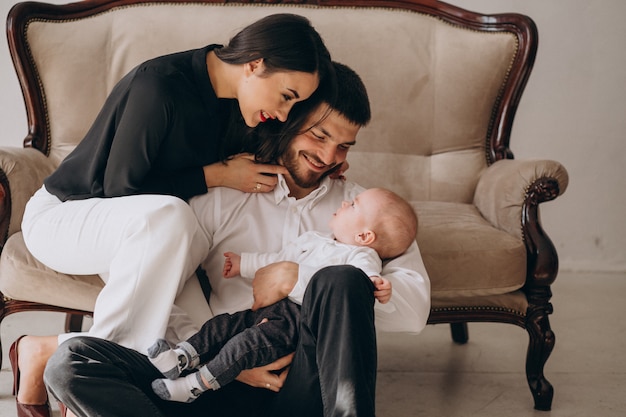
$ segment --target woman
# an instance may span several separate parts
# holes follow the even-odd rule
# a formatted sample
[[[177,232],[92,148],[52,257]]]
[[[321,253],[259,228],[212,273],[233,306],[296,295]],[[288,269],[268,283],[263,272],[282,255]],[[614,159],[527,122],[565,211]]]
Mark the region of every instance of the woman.
[[[273,118],[284,123],[293,105],[308,98],[327,79],[332,80],[330,56],[319,35],[305,18],[288,14],[267,16],[243,29],[224,47],[217,45],[156,58],[137,66],[116,85],[85,138],[44,183],[27,205],[22,226],[26,245],[34,256],[52,269],[69,274],[99,274],[106,283],[96,302],[90,335],[115,341],[143,353],[155,339],[163,337],[175,296],[208,251],[209,244],[185,200],[216,186],[225,186],[248,192],[268,192],[276,186],[275,174],[284,171],[279,166],[255,164],[253,156],[239,152],[254,151],[254,145],[241,140],[242,120],[248,129]],[[10,348],[16,387],[18,416],[49,416],[50,412],[42,375],[47,359],[66,336],[20,338]]]

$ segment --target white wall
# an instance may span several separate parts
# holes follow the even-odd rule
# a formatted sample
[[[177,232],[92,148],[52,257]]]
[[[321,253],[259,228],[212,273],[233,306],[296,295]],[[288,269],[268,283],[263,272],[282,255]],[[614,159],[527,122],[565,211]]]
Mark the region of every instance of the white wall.
[[[626,271],[626,221],[622,218],[626,205],[626,51],[623,44],[626,39],[626,25],[621,21],[626,13],[626,3],[622,0],[474,0],[448,0],[458,6],[487,13],[516,12],[530,15],[539,27],[540,45],[535,67],[517,114],[511,144],[517,158],[542,158],[558,160],[566,166],[570,175],[570,184],[566,193],[556,201],[543,204],[542,215],[545,228],[559,251],[561,270]],[[27,129],[25,112],[18,84],[9,56],[5,36],[0,45],[0,145],[20,146]],[[5,17],[14,1],[0,0],[0,13]],[[66,0],[47,0],[52,3],[65,4]]]
[[[539,49],[535,66],[519,108],[510,144],[517,158],[546,158],[558,160],[567,168],[570,175],[570,184],[565,194],[556,200],[543,205],[542,218],[545,229],[559,251],[561,270],[626,271],[626,222],[623,217],[626,207],[626,51],[623,44],[626,39],[626,27],[623,23],[623,17],[626,13],[626,2],[621,0],[473,0],[449,0],[455,5],[487,13],[516,12],[531,16],[536,22],[539,32]]]

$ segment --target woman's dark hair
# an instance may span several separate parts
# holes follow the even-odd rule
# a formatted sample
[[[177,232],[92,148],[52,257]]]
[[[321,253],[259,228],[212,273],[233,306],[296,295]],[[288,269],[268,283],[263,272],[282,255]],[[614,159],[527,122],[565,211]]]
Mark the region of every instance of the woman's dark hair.
[[[330,54],[321,37],[307,18],[293,14],[274,14],[265,17],[251,24],[243,29],[232,38],[227,46],[215,49],[215,53],[220,60],[232,64],[242,64],[263,58],[267,75],[277,71],[296,71],[310,73],[318,72],[320,80],[328,74],[330,63]]]
[[[332,81],[321,82],[318,88],[309,99],[295,104],[286,122],[267,121],[255,129],[253,141],[257,160],[267,163],[276,163],[286,150],[294,137],[314,127],[325,119],[332,110],[345,117],[349,122],[361,127],[366,126],[371,118],[371,112],[369,100],[366,88],[359,75],[348,66],[332,61],[332,68],[334,75]],[[327,105],[327,110],[320,119],[311,124],[309,117],[320,105]]]
[[[318,74],[320,84],[314,95],[328,99],[334,96],[336,82],[329,52],[320,36],[307,18],[293,14],[274,14],[265,17],[245,27],[232,38],[227,46],[214,49],[216,56],[221,60],[230,64],[242,64],[263,58],[266,75],[281,71],[294,71]],[[259,146],[267,140],[275,140],[283,129],[279,121],[269,121],[253,129],[246,126],[235,102],[230,105],[230,116],[228,116],[228,128],[224,135],[221,150],[222,159],[240,152],[257,153]],[[268,150],[266,145],[262,160],[270,161],[270,155],[274,155],[279,149]],[[292,119],[293,109],[288,119]],[[297,104],[308,102],[311,98]],[[302,105],[312,109],[316,107]],[[259,133],[259,129],[265,132]]]

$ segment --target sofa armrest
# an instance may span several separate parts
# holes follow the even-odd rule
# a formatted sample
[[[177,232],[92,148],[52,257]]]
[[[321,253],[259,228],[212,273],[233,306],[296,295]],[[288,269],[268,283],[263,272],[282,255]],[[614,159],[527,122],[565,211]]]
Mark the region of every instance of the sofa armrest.
[[[558,162],[549,160],[514,160],[506,159],[495,162],[482,173],[477,185],[474,197],[474,203],[483,216],[496,227],[507,232],[523,240],[523,208],[529,201],[530,194],[536,195],[538,191],[537,187],[543,188],[545,183],[550,183],[555,188],[546,195],[532,200],[536,204],[553,199],[564,192],[568,184],[568,174],[565,168]]]
[[[525,290],[529,301],[529,315],[544,314],[552,308],[549,302],[551,295],[550,287],[555,280],[558,270],[558,257],[555,247],[541,225],[539,213],[539,204],[556,198],[564,192],[568,184],[568,175],[566,169],[558,162],[546,160],[501,160],[486,169],[479,180],[474,197],[474,203],[485,218],[497,227],[523,240],[527,253],[527,266]]]
[[[25,206],[30,198],[42,185],[44,178],[55,170],[55,165],[43,153],[33,148],[0,147],[0,247],[4,245],[7,238],[21,229],[21,223]]]

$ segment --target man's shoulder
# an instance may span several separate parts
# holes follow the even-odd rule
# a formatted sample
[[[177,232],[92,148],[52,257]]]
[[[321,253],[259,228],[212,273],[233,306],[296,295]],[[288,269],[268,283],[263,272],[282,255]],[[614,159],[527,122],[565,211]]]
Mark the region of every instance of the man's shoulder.
[[[220,204],[238,204],[242,201],[247,197],[255,195],[254,193],[247,193],[240,190],[235,189],[223,186],[217,187],[212,187],[208,189],[205,195],[207,199],[212,199],[216,201]]]
[[[254,195],[249,193],[245,193],[241,191],[225,187],[215,187],[208,189],[206,193],[194,197],[190,199],[189,204],[196,213],[214,213],[223,211],[228,212],[234,210],[234,207],[238,206],[244,203],[247,196]]]

